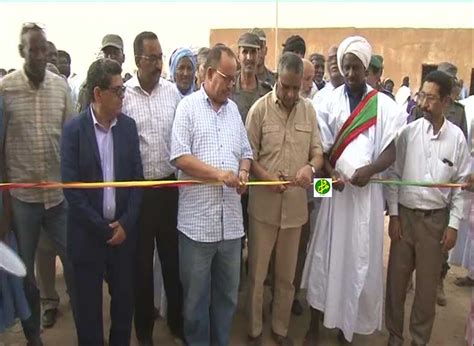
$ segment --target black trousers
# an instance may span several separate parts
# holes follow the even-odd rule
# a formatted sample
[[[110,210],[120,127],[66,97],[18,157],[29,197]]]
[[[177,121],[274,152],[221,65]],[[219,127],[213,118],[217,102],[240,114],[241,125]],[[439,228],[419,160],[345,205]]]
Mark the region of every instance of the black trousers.
[[[121,245],[115,247],[107,246],[105,257],[105,261],[98,262],[72,263],[74,281],[78,284],[75,290],[77,306],[76,311],[77,316],[76,323],[78,346],[102,346],[104,342],[104,335],[102,314],[103,300],[103,293],[102,289],[104,278],[107,282],[111,299],[110,309],[111,325],[109,333],[109,346],[128,346],[130,342],[133,313],[133,275],[134,265],[133,260],[135,240],[127,239],[126,243],[132,241],[133,244]]]
[[[169,187],[154,189],[148,189],[144,191],[140,214],[135,277],[135,316],[134,321],[136,333],[138,340],[148,339],[152,337],[154,324],[154,297],[153,274],[153,259],[155,243],[157,247],[162,269],[163,280],[168,304],[167,313],[167,319],[170,330],[175,336],[182,337],[183,333],[183,300],[182,287],[179,276],[179,263],[177,217],[178,201],[178,189]],[[173,176],[164,179],[175,179]]]

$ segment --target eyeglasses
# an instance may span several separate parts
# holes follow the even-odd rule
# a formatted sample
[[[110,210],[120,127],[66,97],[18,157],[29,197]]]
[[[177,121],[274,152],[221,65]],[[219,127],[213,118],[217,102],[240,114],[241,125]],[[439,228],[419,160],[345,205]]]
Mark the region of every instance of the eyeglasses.
[[[155,56],[157,55],[152,55],[148,56],[144,55],[139,55],[135,57],[142,58],[148,61],[152,64],[156,64],[158,62],[162,62],[163,60],[163,55]]]
[[[418,95],[418,101],[421,102],[425,101],[425,100],[430,103],[432,103],[440,99],[440,97],[438,96],[427,94],[423,92],[419,92]]]
[[[45,24],[41,23],[33,22],[26,22],[22,24],[22,29],[29,29],[38,28],[42,30],[45,30],[46,28]]]
[[[234,76],[229,76],[225,74],[217,69],[216,68],[216,72],[228,83],[230,83],[235,84],[236,80]]]
[[[116,96],[120,97],[124,96],[125,90],[126,90],[126,86],[122,85],[120,86],[109,88],[104,89],[104,90],[108,90],[115,94]]]

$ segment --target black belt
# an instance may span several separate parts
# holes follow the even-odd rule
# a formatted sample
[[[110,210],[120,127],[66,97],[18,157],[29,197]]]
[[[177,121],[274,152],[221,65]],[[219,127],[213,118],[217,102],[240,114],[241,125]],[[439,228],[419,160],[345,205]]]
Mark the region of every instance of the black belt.
[[[170,175],[169,176],[160,178],[152,179],[147,179],[148,181],[159,180],[176,180],[176,177],[174,173]]]
[[[440,212],[447,212],[447,208],[433,209],[428,210],[424,209],[415,209],[409,208],[401,204],[400,205],[401,207],[415,213],[421,214],[425,216],[429,216]]]

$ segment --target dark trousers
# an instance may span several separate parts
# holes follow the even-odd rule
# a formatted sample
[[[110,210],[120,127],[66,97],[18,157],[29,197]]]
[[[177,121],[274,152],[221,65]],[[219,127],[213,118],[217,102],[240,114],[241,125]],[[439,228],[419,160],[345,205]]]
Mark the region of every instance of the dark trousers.
[[[177,223],[178,189],[165,187],[158,189],[148,189],[144,191],[139,221],[138,243],[136,261],[135,327],[138,340],[142,340],[152,338],[154,323],[154,297],[153,274],[153,260],[155,241],[161,263],[164,286],[168,303],[167,314],[167,319],[170,330],[175,336],[182,337],[183,333],[183,302],[182,287],[179,276],[179,259]],[[173,176],[165,179],[175,179]]]
[[[133,278],[134,262],[133,257],[134,253],[131,244],[127,244],[127,249],[123,244],[115,247],[107,246],[104,261],[100,262],[72,263],[74,280],[77,284],[75,292],[77,301],[77,328],[78,344],[86,346],[104,346],[104,337],[102,313],[103,305],[103,279],[107,281],[111,298],[110,308],[111,324],[109,339],[109,346],[128,346],[130,342],[133,313]],[[137,241],[131,239],[125,241]]]

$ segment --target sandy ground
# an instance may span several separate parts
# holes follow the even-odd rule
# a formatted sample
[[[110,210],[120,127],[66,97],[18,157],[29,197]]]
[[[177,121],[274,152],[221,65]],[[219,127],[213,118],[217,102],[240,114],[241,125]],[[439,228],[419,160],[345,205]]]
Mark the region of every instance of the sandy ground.
[[[438,307],[430,345],[440,345],[459,346],[466,345],[464,338],[467,313],[470,305],[471,289],[458,287],[453,284],[454,278],[467,274],[464,269],[457,267],[452,267],[448,275],[445,285],[445,290],[448,301],[447,307]],[[51,329],[45,329],[42,334],[42,338],[45,345],[76,345],[75,332],[69,305],[65,292],[64,282],[61,272],[57,278],[57,287],[61,300],[57,324]],[[246,345],[245,289],[239,298],[239,305],[232,328],[231,345]],[[309,312],[306,305],[303,316],[292,316],[289,334],[294,340],[296,345],[301,345],[309,322]],[[388,332],[384,329],[369,336],[355,335],[352,345],[387,345]],[[177,345],[169,333],[164,319],[157,319],[153,336],[155,345]],[[26,344],[20,325],[16,325],[8,332],[0,335],[0,346],[17,346]],[[409,315],[414,294],[414,291],[408,292],[405,321],[405,344],[409,345],[410,341],[409,330]],[[267,316],[264,331],[264,345],[274,345],[270,336],[269,309],[268,304],[270,296],[266,294],[265,316]],[[338,345],[337,332],[333,330],[325,330],[322,334],[321,345]],[[104,323],[107,331],[110,324],[108,313],[110,305],[106,285],[104,285]],[[387,235],[385,239],[384,256],[385,272],[389,246],[389,239]],[[131,345],[138,345],[133,334]]]

